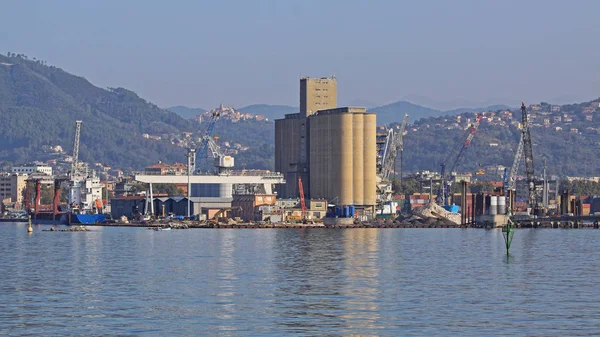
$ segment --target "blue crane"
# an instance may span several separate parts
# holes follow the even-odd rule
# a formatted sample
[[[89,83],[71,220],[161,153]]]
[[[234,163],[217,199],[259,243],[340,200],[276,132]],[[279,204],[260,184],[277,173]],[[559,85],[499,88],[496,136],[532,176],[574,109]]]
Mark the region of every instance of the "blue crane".
[[[449,206],[449,193],[451,185],[453,182],[455,177],[453,173],[458,166],[466,150],[470,145],[475,134],[479,126],[482,116],[478,115],[475,122],[471,127],[468,132],[466,139],[462,145],[460,150],[456,158],[452,163],[448,174],[446,177],[446,164],[449,160],[451,155],[449,155],[446,159],[441,165],[440,179],[441,179],[439,188],[436,199],[436,202],[438,205]]]
[[[215,124],[221,114],[218,110],[214,110],[211,115],[207,125],[205,129],[201,132],[200,137],[201,142],[199,150],[195,153],[200,153],[201,158],[205,157],[207,153],[209,142],[213,137]],[[192,172],[196,172],[198,166],[195,158],[192,162]]]

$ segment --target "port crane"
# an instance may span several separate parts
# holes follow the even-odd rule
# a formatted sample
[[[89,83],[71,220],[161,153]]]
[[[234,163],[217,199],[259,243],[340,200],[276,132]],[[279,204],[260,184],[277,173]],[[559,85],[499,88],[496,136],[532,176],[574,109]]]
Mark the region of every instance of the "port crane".
[[[201,156],[206,156],[207,150],[209,147],[209,143],[211,139],[212,141],[214,130],[214,126],[220,115],[219,111],[215,109],[212,113],[208,121],[206,128],[201,132],[201,136],[199,138],[201,142],[200,147],[198,151],[196,151],[194,143],[188,150],[188,155],[187,153],[189,170],[190,170],[192,174],[197,172],[199,170],[197,166],[197,153],[200,153]]]
[[[466,139],[462,145],[455,160],[453,161],[447,176],[446,175],[446,165],[453,153],[451,153],[441,165],[440,179],[441,179],[439,188],[436,199],[438,205],[449,206],[449,198],[450,188],[455,178],[453,173],[458,166],[464,154],[471,144],[473,138],[479,127],[482,116],[478,115],[468,131]]]
[[[73,153],[70,177],[72,180],[77,175],[78,163],[78,158],[80,139],[82,121],[81,120],[77,120],[76,122],[76,126],[74,140]]]
[[[505,195],[507,199],[507,205],[509,210],[512,211],[514,208],[513,202],[516,191],[516,176],[521,159],[523,155],[523,134],[521,133],[520,139],[516,150],[514,159],[511,167],[505,169],[504,176],[503,186]]]
[[[405,113],[401,126],[397,129],[390,128],[387,134],[382,156],[382,161],[381,168],[379,172],[377,187],[377,210],[383,210],[385,202],[390,201],[393,193],[391,178],[392,173],[396,174],[395,167],[395,163],[399,153],[401,162],[402,160],[403,146],[403,137],[408,120],[408,115]]]
[[[522,129],[523,149],[525,160],[525,167],[528,187],[529,195],[529,201],[528,203],[532,210],[535,210],[537,206],[537,201],[535,185],[534,168],[532,145],[531,135],[529,127],[528,116],[525,105],[523,102],[521,107],[522,117]]]
[[[383,155],[383,162],[381,172],[381,177],[383,181],[389,180],[391,173],[396,171],[394,169],[397,156],[399,153],[402,160],[403,144],[403,135],[405,131],[408,119],[408,115],[406,113],[399,129],[394,132],[394,128],[389,130]]]

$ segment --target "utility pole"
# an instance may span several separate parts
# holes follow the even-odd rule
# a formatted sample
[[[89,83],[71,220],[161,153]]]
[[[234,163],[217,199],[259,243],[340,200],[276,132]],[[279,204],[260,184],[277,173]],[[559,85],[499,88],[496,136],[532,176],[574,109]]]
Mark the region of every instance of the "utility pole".
[[[546,162],[546,158],[544,158],[543,180],[543,205],[546,210],[548,208],[549,198],[549,186],[547,177],[547,173],[546,168],[547,170]]]
[[[187,191],[187,214],[188,220],[191,216],[191,185],[190,176],[191,176],[193,172],[192,172],[195,168],[195,161],[196,157],[195,152],[196,150],[192,148],[188,148],[188,152],[187,156],[186,154],[188,167],[187,168],[187,186],[188,184]]]

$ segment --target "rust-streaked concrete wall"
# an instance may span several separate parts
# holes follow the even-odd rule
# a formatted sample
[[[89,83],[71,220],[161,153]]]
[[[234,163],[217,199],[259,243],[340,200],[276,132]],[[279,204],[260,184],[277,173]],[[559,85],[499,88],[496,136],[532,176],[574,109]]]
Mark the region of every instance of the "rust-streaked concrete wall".
[[[300,79],[300,114],[307,117],[315,113],[319,110],[331,109],[337,107],[337,80],[333,77],[312,78],[308,77],[305,77]]]
[[[353,118],[353,191],[354,205],[364,205],[364,144],[364,114],[360,113],[352,114]]]
[[[363,142],[364,168],[364,205],[376,205],[376,127],[376,115],[371,113],[364,114],[364,138]]]

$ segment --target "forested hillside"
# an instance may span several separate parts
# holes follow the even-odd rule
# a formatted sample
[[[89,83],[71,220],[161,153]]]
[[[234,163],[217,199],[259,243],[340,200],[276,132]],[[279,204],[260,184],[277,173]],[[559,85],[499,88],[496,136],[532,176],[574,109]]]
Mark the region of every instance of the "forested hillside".
[[[166,134],[189,129],[190,123],[172,112],[164,110],[140,98],[133,92],[122,88],[104,89],[96,87],[82,77],[78,77],[38,60],[28,60],[26,56],[10,54],[6,56],[0,55],[0,138],[0,159],[22,162],[36,159],[42,145],[59,145],[66,149],[72,149],[75,120],[83,120],[80,155],[81,159],[90,162],[103,162],[120,167],[134,167],[161,159],[174,159],[183,155],[183,150],[178,149],[167,142],[154,142],[143,138],[142,133]]]

